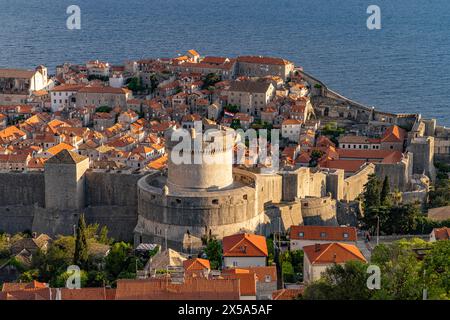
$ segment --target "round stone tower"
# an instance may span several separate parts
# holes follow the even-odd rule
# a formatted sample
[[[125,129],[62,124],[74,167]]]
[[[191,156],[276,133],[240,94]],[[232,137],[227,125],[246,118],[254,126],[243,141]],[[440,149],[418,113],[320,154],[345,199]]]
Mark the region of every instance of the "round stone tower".
[[[194,128],[187,130],[177,130],[169,131],[166,135],[166,147],[169,155],[168,166],[168,173],[167,186],[171,189],[212,189],[219,190],[231,186],[233,183],[232,166],[234,137],[233,131],[220,127],[219,128],[200,132]]]
[[[250,232],[255,232],[264,221],[264,212],[257,207],[257,191],[251,182],[247,183],[238,179],[234,180],[232,168],[234,137],[234,131],[216,126],[215,130],[172,130],[166,134],[166,149],[168,153],[168,170],[167,175],[162,175],[158,172],[154,172],[140,179],[138,183],[138,220],[135,230],[135,243],[148,242],[164,243],[166,240],[171,247],[178,248],[184,247],[186,238],[198,240],[206,236],[214,236],[220,239],[225,236],[243,231]]]

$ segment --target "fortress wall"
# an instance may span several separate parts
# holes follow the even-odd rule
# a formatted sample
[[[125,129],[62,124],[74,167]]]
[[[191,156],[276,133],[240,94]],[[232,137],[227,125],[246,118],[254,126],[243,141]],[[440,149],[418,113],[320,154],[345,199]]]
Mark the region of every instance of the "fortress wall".
[[[222,225],[242,222],[250,219],[257,215],[255,208],[255,196],[254,189],[246,187],[228,191],[224,191],[220,194],[208,194],[199,192],[198,196],[176,195],[164,195],[140,190],[139,199],[139,214],[151,220],[169,224],[180,225],[204,226],[207,225]]]
[[[339,225],[342,225],[357,226],[358,218],[361,214],[361,210],[360,203],[357,201],[345,202],[347,201],[338,201],[337,204],[337,220]]]
[[[34,206],[27,205],[27,206],[18,205],[18,206],[10,205],[12,206],[0,206],[0,232],[5,232],[11,234],[22,232],[26,230],[32,230],[32,226],[34,213]]]
[[[235,181],[238,181],[251,186],[254,186],[256,190],[256,199],[258,199],[258,212],[262,212],[264,209],[264,204],[269,203],[279,203],[282,198],[282,176],[275,174],[257,174],[244,170],[235,168],[233,171],[233,177]]]
[[[402,203],[414,203],[418,202],[423,204],[426,203],[428,195],[428,194],[427,190],[423,189],[421,190],[420,190],[405,192],[402,193]]]
[[[343,199],[346,201],[353,201],[362,193],[364,189],[364,185],[367,183],[369,175],[375,173],[375,167],[372,163],[367,164],[359,171],[354,175],[349,177],[344,180],[345,184],[344,191],[344,195]]]
[[[87,171],[86,176],[87,185],[86,190],[87,207],[85,210],[87,223],[97,223],[101,226],[107,226],[110,236],[117,240],[131,241],[133,237],[133,231],[136,225],[137,219],[137,181],[143,176],[140,174],[108,173]]]
[[[332,197],[337,200],[341,200],[343,198],[344,192],[344,178],[345,174],[344,170],[340,169],[335,169],[337,170],[327,170],[326,175],[326,191],[327,193],[331,193]]]
[[[310,178],[309,189],[306,195],[306,196],[317,197],[322,197],[326,196],[327,192],[327,188],[326,185],[327,181],[326,177],[327,178],[325,174],[321,172],[316,172],[314,173],[310,173]]]
[[[92,206],[122,206],[137,207],[137,193],[136,188],[137,182],[142,176],[142,174],[109,173],[108,173],[88,171],[86,174],[86,180],[87,184],[86,189],[86,204]]]
[[[412,163],[411,165],[412,158],[410,154],[408,154],[407,157],[398,163],[393,164],[375,163],[375,172],[379,179],[384,180],[387,175],[390,183],[390,189],[394,191],[397,187],[401,191],[405,191],[409,186],[409,178],[412,174]]]
[[[305,225],[337,225],[336,210],[336,201],[329,197],[313,198],[309,198],[301,199],[301,211],[303,219]]]
[[[256,211],[256,204],[255,189],[248,187],[244,187],[216,192],[186,192],[164,195],[161,189],[149,186],[147,182],[153,176],[146,176],[138,182],[139,203],[138,208],[139,218],[135,233],[140,232],[158,236],[168,228],[168,238],[174,241],[182,241],[184,233],[188,231],[192,235],[200,237],[210,232],[220,237],[224,234],[228,235],[244,227],[254,228],[259,222],[263,214]]]
[[[98,223],[100,227],[105,226],[108,228],[108,236],[121,241],[133,241],[133,231],[137,222],[137,208],[134,206],[95,206],[86,208],[85,211],[87,223]]]
[[[39,206],[43,206],[45,202],[44,185],[44,175],[41,173],[20,173],[6,172],[4,173],[0,173],[0,206],[16,205],[33,205],[37,203]]]
[[[327,195],[327,175],[321,172],[311,172],[310,168],[302,167],[292,171],[286,171],[282,173],[282,201],[295,201],[296,198],[304,198],[309,196],[314,197],[321,197]]]

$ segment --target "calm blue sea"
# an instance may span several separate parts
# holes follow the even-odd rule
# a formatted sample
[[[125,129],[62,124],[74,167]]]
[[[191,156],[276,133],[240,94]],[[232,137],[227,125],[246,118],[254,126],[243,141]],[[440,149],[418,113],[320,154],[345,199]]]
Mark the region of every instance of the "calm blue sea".
[[[54,72],[55,65],[67,61],[80,63],[93,58],[104,59],[114,63],[120,63],[127,59],[150,57],[171,57],[192,48],[205,55],[223,55],[258,54],[285,57],[303,66],[305,70],[320,78],[332,88],[353,99],[391,112],[420,112],[426,117],[436,117],[440,123],[450,126],[450,0],[421,1],[417,0],[220,0],[54,0],[0,0],[0,67],[22,67],[31,68],[39,64],[46,64]],[[75,3],[81,7],[81,30],[71,31],[66,28],[66,7]],[[381,7],[382,29],[370,31],[366,27],[367,7],[373,4]]]

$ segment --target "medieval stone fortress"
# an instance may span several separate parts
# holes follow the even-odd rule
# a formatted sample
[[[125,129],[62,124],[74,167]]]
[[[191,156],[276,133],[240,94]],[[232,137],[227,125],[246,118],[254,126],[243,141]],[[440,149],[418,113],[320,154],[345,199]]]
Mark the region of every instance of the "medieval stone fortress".
[[[53,237],[73,234],[81,214],[91,223],[107,226],[113,239],[133,242],[135,247],[150,243],[192,254],[201,251],[207,239],[227,239],[241,235],[252,243],[258,243],[257,237],[291,233],[291,242],[305,231],[291,231],[306,226],[348,228],[359,226],[359,218],[364,215],[360,198],[371,176],[386,180],[404,204],[420,203],[425,216],[430,189],[436,179],[435,161],[449,162],[450,158],[450,129],[438,125],[435,119],[423,119],[420,114],[393,114],[362,105],[336,93],[320,81],[285,59],[259,56],[222,57],[204,56],[190,49],[184,56],[128,61],[118,66],[94,59],[82,65],[65,63],[56,68],[56,74],[49,76],[44,65],[32,70],[0,69],[0,231],[12,234],[26,231]],[[278,129],[280,134],[278,167],[256,161],[234,164],[232,160],[236,152],[235,140],[230,138],[233,129]],[[194,129],[198,121],[206,128],[215,128],[220,134],[204,146],[202,153],[213,147],[212,157],[226,160],[212,163],[176,163],[173,156],[176,144],[171,137],[179,130],[186,129],[193,138],[202,133]],[[357,250],[356,258],[364,262],[368,255]],[[349,248],[338,246],[332,250],[344,251]],[[312,280],[318,277],[310,271]],[[239,259],[230,264],[239,265]]]

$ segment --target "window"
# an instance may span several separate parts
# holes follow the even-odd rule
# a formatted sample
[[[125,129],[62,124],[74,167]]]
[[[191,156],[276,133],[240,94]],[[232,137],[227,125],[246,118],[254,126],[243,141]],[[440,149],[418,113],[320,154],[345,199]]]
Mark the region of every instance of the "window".
[[[348,233],[343,233],[343,236],[346,240],[349,236]]]
[[[304,237],[304,232],[299,232],[298,235],[300,237]]]
[[[325,238],[326,237],[326,233],[325,232],[321,232],[320,235],[321,238]]]
[[[235,267],[239,266],[238,265],[237,261],[233,261],[233,266]]]
[[[266,275],[265,278],[265,282],[271,282],[272,280],[270,275]]]
[[[212,203],[217,205],[218,203],[219,205],[219,200],[218,199],[214,199],[213,198]]]

